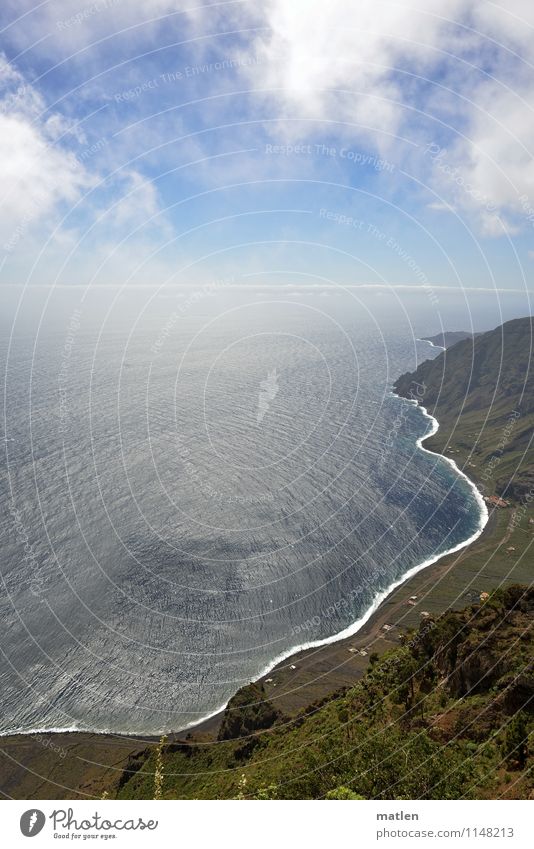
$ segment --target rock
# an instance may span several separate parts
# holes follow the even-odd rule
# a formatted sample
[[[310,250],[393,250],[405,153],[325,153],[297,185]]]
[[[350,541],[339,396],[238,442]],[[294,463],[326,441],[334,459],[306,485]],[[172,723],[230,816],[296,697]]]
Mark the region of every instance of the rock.
[[[251,683],[238,691],[232,698],[227,705],[218,735],[220,741],[245,737],[257,731],[266,729],[272,726],[280,716],[280,712],[275,708],[267,696],[263,684],[259,683]]]

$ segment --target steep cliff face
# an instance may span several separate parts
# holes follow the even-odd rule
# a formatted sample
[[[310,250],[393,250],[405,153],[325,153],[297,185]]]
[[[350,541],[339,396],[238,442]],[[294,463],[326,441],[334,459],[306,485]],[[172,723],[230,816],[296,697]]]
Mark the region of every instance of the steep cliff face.
[[[448,348],[457,343],[466,339],[472,339],[474,334],[464,331],[444,331],[446,332],[436,334],[435,336],[427,337],[422,337],[422,340],[430,342],[434,345],[439,347]]]
[[[488,412],[497,406],[505,415],[516,409],[525,414],[534,412],[534,325],[532,316],[507,322],[494,330],[458,342],[434,359],[423,362],[415,372],[404,374],[395,382],[395,392],[408,398],[411,384],[417,383],[426,386],[422,403],[432,411],[449,409],[457,415],[462,411],[481,410]]]
[[[487,485],[487,489],[517,500],[524,499],[534,483],[533,433],[534,427],[534,328],[532,316],[507,322],[494,330],[457,343],[434,359],[421,363],[416,371],[402,375],[395,383],[394,389],[400,396],[414,399],[427,408],[440,422],[440,431],[426,443],[426,447],[438,451],[448,450],[458,454],[460,460],[468,464],[473,476]]]
[[[534,713],[534,673],[529,631],[534,621],[534,589],[515,585],[500,591],[483,604],[468,608],[463,612],[451,611],[440,618],[433,629],[423,633],[418,654],[436,667],[437,676],[444,680],[444,685],[452,697],[459,698],[494,691],[497,705],[503,713],[514,712],[519,709]]]

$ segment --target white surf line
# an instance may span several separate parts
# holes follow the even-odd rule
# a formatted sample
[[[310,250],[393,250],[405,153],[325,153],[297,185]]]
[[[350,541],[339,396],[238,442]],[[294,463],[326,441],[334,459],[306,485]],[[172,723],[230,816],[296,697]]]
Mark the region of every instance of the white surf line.
[[[473,543],[482,533],[489,517],[488,509],[474,482],[459,468],[453,459],[424,448],[422,443],[436,433],[439,428],[439,421],[415,400],[404,398],[391,391],[391,396],[420,408],[426,418],[433,422],[430,431],[417,439],[416,444],[421,450],[435,457],[439,457],[453,467],[459,476],[465,479],[472,489],[480,511],[478,527],[472,536],[443,552],[430,557],[410,569],[377,595],[369,608],[360,618],[343,630],[331,636],[302,644],[287,650],[278,655],[263,668],[249,683],[255,683],[269,673],[280,663],[303,651],[331,644],[355,635],[372,616],[388,596],[396,589],[416,574],[437,562],[444,557],[457,552]],[[209,720],[224,710],[228,705],[230,698],[225,703],[204,716],[189,723],[177,730],[168,729],[161,731],[145,732],[100,730],[85,728],[53,728],[28,731],[20,730],[0,733],[0,737],[17,734],[60,733],[73,732],[138,737],[156,737],[165,734],[180,734]]]
[[[426,343],[430,345],[431,347],[436,348],[442,350],[446,350],[446,346],[441,346],[434,344],[431,340],[427,339],[416,338],[416,341]]]
[[[87,728],[81,728],[77,726],[51,726],[53,727],[31,728],[32,729],[19,728],[0,732],[0,738],[8,736],[21,735],[57,734],[72,733],[110,733],[121,734],[118,732],[102,732]]]
[[[453,467],[459,476],[466,480],[471,488],[480,511],[478,528],[469,538],[441,553],[432,556],[411,568],[401,577],[393,582],[384,590],[378,593],[368,610],[360,618],[343,630],[329,637],[305,643],[281,653],[265,666],[251,682],[256,682],[273,670],[278,664],[306,650],[334,643],[355,635],[372,616],[388,596],[396,589],[416,574],[429,566],[434,564],[444,557],[457,552],[473,543],[482,533],[489,517],[488,509],[474,482],[459,468],[453,459],[424,448],[422,443],[436,433],[439,428],[439,421],[415,400],[407,399],[391,391],[391,396],[420,408],[426,418],[432,422],[431,430],[416,440],[416,445],[423,451],[435,457],[439,457]],[[184,731],[196,726],[216,715],[227,707],[228,701],[220,707],[202,718],[184,727]]]

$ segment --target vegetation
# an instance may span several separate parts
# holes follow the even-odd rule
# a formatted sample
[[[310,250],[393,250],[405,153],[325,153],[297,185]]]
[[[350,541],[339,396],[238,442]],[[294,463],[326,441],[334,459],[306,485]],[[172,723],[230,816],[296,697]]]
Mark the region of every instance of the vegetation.
[[[234,698],[221,727],[240,725],[249,732],[244,738],[213,741],[192,740],[166,746],[162,754],[165,779],[163,798],[320,799],[399,799],[529,797],[534,788],[532,744],[534,725],[534,678],[531,628],[534,615],[534,590],[518,585],[495,591],[488,600],[459,611],[449,611],[437,619],[427,619],[395,649],[374,662],[357,686],[332,696],[292,718],[277,716],[269,729],[253,730],[250,711],[251,687],[243,688],[241,704]],[[158,753],[148,756],[146,762],[118,791],[118,798],[152,798]],[[265,711],[257,714],[261,723],[276,713],[266,700]]]
[[[426,441],[425,447],[453,457],[479,484],[484,491],[519,501],[534,494],[534,461],[532,449],[532,438],[534,423],[534,372],[532,364],[532,349],[534,338],[533,318],[529,317],[508,322],[494,330],[457,343],[432,360],[423,362],[415,372],[402,375],[395,384],[395,392],[404,397],[417,398],[439,421],[440,429],[435,436]]]
[[[245,687],[241,688],[229,702],[217,738],[222,741],[230,739],[243,738],[255,731],[272,726],[279,716],[278,712],[267,698],[263,684],[259,683],[253,683]]]
[[[528,727],[527,718],[524,712],[520,711],[511,720],[507,727],[505,735],[503,748],[506,759],[513,764],[515,761],[520,769],[524,768],[528,757]]]
[[[162,798],[163,783],[164,779],[163,766],[163,755],[164,747],[167,741],[167,737],[165,735],[160,738],[160,742],[156,750],[155,757],[154,786],[154,800],[158,800]]]

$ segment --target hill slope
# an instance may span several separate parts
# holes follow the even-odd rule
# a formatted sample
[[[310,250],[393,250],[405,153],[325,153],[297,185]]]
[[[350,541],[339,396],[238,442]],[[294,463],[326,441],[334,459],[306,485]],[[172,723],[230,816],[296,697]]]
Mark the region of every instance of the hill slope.
[[[450,347],[460,341],[473,338],[473,333],[462,331],[446,331],[429,337],[421,337],[422,341],[426,341],[436,346],[446,348]]]
[[[255,685],[243,689],[236,716],[236,704],[227,706],[228,723],[247,730],[239,740],[171,743],[162,749],[163,798],[240,798],[273,799],[348,798],[422,799],[433,798],[529,798],[533,791],[534,753],[527,740],[534,728],[534,689],[533,652],[534,590],[517,585],[495,592],[488,600],[461,611],[449,611],[437,620],[428,619],[398,648],[372,661],[368,672],[356,686],[309,708],[295,718],[277,718],[264,703],[264,714],[271,712],[274,725],[268,730],[252,731],[252,721],[257,712]],[[157,755],[152,754],[135,774],[119,787],[118,798],[152,798]]]
[[[494,330],[457,343],[434,359],[423,362],[415,371],[401,376],[395,383],[395,392],[404,397],[415,398],[439,420],[439,432],[425,443],[426,448],[453,455],[488,493],[494,491],[517,500],[524,498],[534,485],[534,465],[531,452],[534,421],[534,336],[533,317],[508,321]]]

